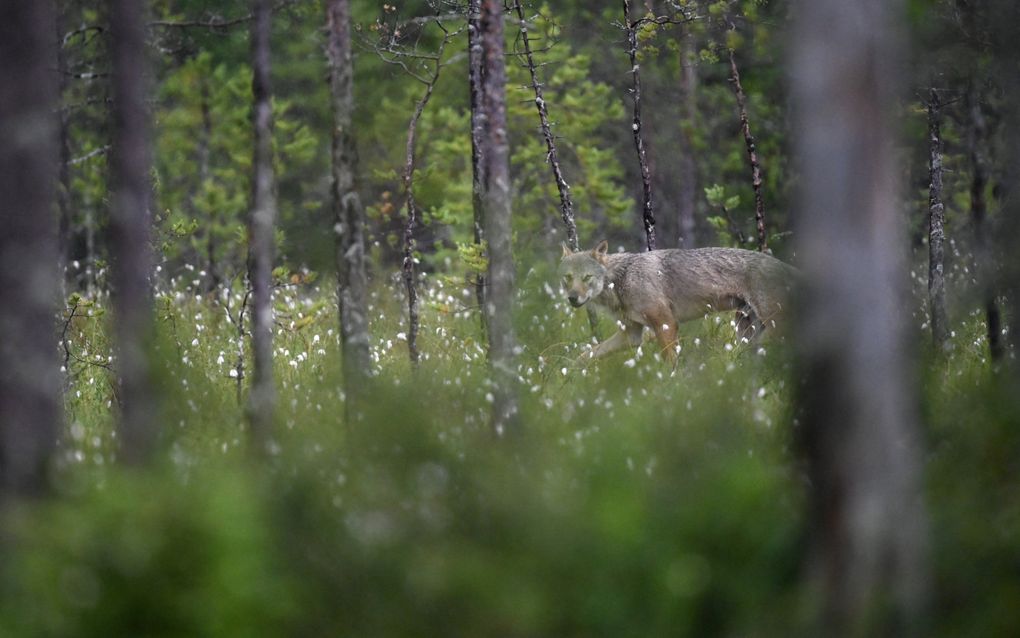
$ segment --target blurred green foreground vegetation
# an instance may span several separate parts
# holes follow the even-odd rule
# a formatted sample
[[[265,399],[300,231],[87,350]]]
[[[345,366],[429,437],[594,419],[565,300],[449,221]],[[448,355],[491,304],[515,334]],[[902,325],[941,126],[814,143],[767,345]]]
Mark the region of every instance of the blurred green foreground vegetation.
[[[215,299],[186,290],[159,295],[164,429],[162,460],[153,469],[126,469],[115,464],[114,395],[102,301],[75,299],[67,333],[67,425],[56,474],[62,498],[15,506],[2,524],[7,555],[0,565],[0,636],[710,636],[784,636],[804,634],[801,573],[806,545],[806,480],[798,462],[796,416],[790,410],[793,383],[785,345],[735,346],[727,317],[687,327],[675,374],[647,348],[584,368],[575,362],[589,333],[584,313],[570,312],[533,272],[522,280],[518,323],[524,424],[522,436],[496,440],[487,429],[486,365],[468,292],[450,280],[429,281],[421,347],[426,356],[417,375],[408,370],[398,291],[379,288],[373,298],[376,380],[361,423],[345,423],[334,302],[315,287],[287,286],[278,290],[276,356],[280,403],[276,452],[257,459],[245,449],[244,418],[236,398],[237,331],[228,318],[242,298],[228,292]],[[982,323],[976,316],[959,324],[953,354],[923,369],[933,600],[931,636],[1008,636],[1020,625],[1020,428],[1020,401],[983,361]]]

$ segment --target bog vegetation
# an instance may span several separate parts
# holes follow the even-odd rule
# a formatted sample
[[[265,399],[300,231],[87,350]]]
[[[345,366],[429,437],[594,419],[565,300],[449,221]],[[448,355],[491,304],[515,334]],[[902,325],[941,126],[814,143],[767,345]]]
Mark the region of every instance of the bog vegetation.
[[[253,299],[248,267],[253,131],[247,1],[152,0],[145,32],[151,65],[152,325],[146,348],[155,392],[148,414],[159,435],[145,462],[124,464],[119,405],[123,400],[110,278],[117,258],[107,237],[111,201],[108,15],[88,2],[58,1],[61,157],[59,203],[63,302],[55,313],[52,344],[60,370],[63,419],[41,497],[0,497],[0,636],[113,636],[117,635],[588,636],[817,635],[821,591],[807,578],[818,527],[811,500],[818,493],[799,332],[751,343],[738,338],[731,312],[682,325],[676,366],[659,356],[653,342],[599,361],[582,356],[616,329],[608,316],[596,322],[566,303],[555,274],[566,230],[515,13],[506,12],[506,105],[515,280],[511,308],[515,345],[509,378],[518,400],[518,428],[500,437],[491,426],[502,383],[494,378],[478,284],[488,276],[488,245],[476,235],[465,5],[451,2],[353,3],[355,189],[364,205],[369,365],[350,397],[338,304],[330,143],[333,121],[323,30],[326,1],[272,2],[273,159],[278,207],[272,280],[272,434],[263,444],[251,437]],[[921,501],[925,506],[923,609],[906,620],[855,619],[841,626],[938,636],[1007,636],[1020,624],[1020,427],[1011,290],[1007,192],[1012,87],[1001,81],[994,11],[934,0],[908,3],[906,21],[919,49],[904,72],[912,89],[897,104],[904,188],[895,209],[907,231],[898,309],[906,328],[909,403],[920,412]],[[523,10],[583,249],[606,237],[614,251],[644,249],[643,185],[653,192],[658,248],[716,245],[768,249],[801,266],[793,211],[798,176],[791,158],[785,40],[801,6],[785,2],[727,1],[634,3],[626,23],[620,7],[587,2],[524,3]],[[932,345],[929,245],[931,86],[942,93],[938,147],[943,151],[945,333]],[[418,121],[413,156],[413,286],[418,297],[417,364],[410,360],[406,245],[408,122],[427,88],[432,94]],[[640,128],[647,146],[647,185],[631,137]],[[639,66],[644,119],[635,124],[632,97]],[[634,30],[635,65],[628,58],[628,29]]]

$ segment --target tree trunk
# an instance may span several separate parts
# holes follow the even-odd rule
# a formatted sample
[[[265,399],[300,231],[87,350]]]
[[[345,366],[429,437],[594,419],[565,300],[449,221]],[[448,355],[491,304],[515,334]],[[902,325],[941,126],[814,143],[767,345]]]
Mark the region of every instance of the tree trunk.
[[[1003,1],[991,3],[976,3],[975,9],[982,8],[987,12],[996,83],[1004,95],[1001,102],[1003,141],[1005,151],[1003,175],[999,184],[1001,208],[996,221],[996,291],[1003,295],[1006,307],[1005,318],[1008,326],[1006,341],[1012,349],[1007,358],[1013,373],[1014,381],[1020,383],[1020,363],[1017,359],[1020,349],[1020,257],[1020,194],[1020,82],[1016,70],[1016,60],[1020,58],[1020,41],[1017,37],[1016,26],[1020,21],[1020,3]]]
[[[550,166],[559,194],[561,214],[566,234],[566,241],[571,250],[578,251],[578,239],[570,187],[563,176],[559,161],[557,149],[548,116],[547,106],[544,98],[542,85],[538,80],[536,67],[532,53],[527,26],[520,0],[515,0],[513,7],[518,19],[525,60],[530,75],[531,85],[540,122],[540,127],[547,150],[546,159]]]
[[[928,280],[929,302],[933,343],[937,351],[943,351],[948,345],[948,331],[945,301],[944,258],[944,206],[942,200],[943,177],[942,171],[941,104],[937,89],[931,88],[927,107],[929,146],[929,173],[930,177],[928,214],[929,228],[929,276]]]
[[[689,33],[681,37],[680,47],[681,121],[680,154],[678,160],[678,175],[680,186],[678,216],[679,238],[678,245],[682,248],[694,248],[698,246],[696,231],[696,208],[699,189],[694,144],[694,131],[697,126],[698,114],[697,99],[698,76],[693,37]]]
[[[631,66],[633,107],[632,120],[632,131],[638,158],[642,182],[642,222],[646,239],[646,248],[650,251],[656,249],[655,219],[651,196],[651,177],[642,130],[641,105],[641,91],[640,68],[637,60],[638,50],[638,24],[630,20],[630,0],[623,0],[624,25],[626,29],[628,52]]]
[[[481,94],[485,68],[482,57],[482,48],[480,36],[480,0],[469,0],[468,36],[469,97],[472,152],[471,158],[472,172],[473,237],[475,245],[482,246],[485,240],[483,225],[482,188],[483,181],[480,148],[484,121],[481,109]],[[483,336],[486,332],[485,305],[486,280],[484,274],[478,273],[475,278],[476,298],[479,309],[480,322]]]
[[[561,214],[566,236],[566,242],[570,249],[575,252],[579,249],[579,245],[570,187],[565,179],[560,165],[556,142],[551,130],[546,102],[544,98],[542,85],[538,80],[536,66],[532,52],[525,18],[520,0],[515,0],[513,8],[518,18],[522,44],[540,122],[540,126],[547,149],[547,159],[559,194]],[[593,307],[587,306],[586,311],[592,332],[598,339],[598,319]]]
[[[58,89],[51,69],[55,58],[53,2],[40,0],[33,2],[8,2],[0,7],[0,86],[4,86],[0,103],[0,193],[0,299],[0,452],[0,501],[7,496],[37,494],[46,490],[48,481],[47,467],[56,444],[61,419],[60,384],[54,325],[58,285],[55,221],[53,217],[54,181],[57,176],[57,122],[53,115]]]
[[[370,345],[367,306],[367,278],[365,269],[364,210],[354,185],[357,168],[357,155],[352,126],[354,108],[353,85],[353,63],[351,41],[351,13],[349,0],[330,0],[327,4],[327,48],[333,117],[332,146],[332,202],[336,235],[336,259],[341,339],[348,422],[357,417],[356,409],[365,383],[371,372]]]
[[[504,35],[502,3],[495,0],[481,0],[480,26],[484,71],[481,108],[484,120],[481,139],[482,193],[484,230],[489,246],[488,276],[489,284],[486,306],[493,402],[492,425],[496,434],[500,435],[520,429],[516,388],[515,354],[516,344],[512,321],[514,285],[514,270],[511,247],[511,210],[508,138],[506,112],[506,73],[504,61]]]
[[[270,66],[270,10],[268,0],[253,0],[253,18],[251,30],[251,54],[253,74],[253,108],[252,117],[254,133],[252,192],[251,210],[248,222],[249,260],[249,277],[253,291],[252,308],[253,368],[248,403],[248,416],[252,430],[253,442],[259,451],[264,451],[271,439],[276,401],[273,373],[272,331],[274,320],[272,302],[272,274],[274,255],[274,228],[276,212],[272,158],[272,124]]]
[[[1001,320],[994,286],[986,224],[987,207],[985,192],[988,182],[988,166],[986,153],[987,143],[987,127],[977,87],[973,81],[968,85],[967,102],[969,121],[968,148],[971,167],[970,204],[978,274],[981,285],[986,317],[989,352],[992,361],[999,361],[1003,358],[1004,350],[1001,335]]]
[[[908,299],[898,176],[901,172],[894,151],[895,129],[892,116],[900,80],[901,3],[884,0],[801,0],[794,9],[795,23],[791,36],[791,84],[796,157],[801,177],[796,212],[798,245],[804,274],[802,306],[796,333],[800,360],[802,424],[799,436],[811,482],[811,539],[806,567],[816,633],[827,635],[915,635],[920,633],[926,593],[926,520],[922,498],[921,461],[915,389],[906,352],[904,299]]]
[[[752,182],[755,204],[755,215],[757,235],[757,246],[759,251],[764,252],[768,251],[764,211],[763,187],[759,160],[756,148],[756,143],[751,131],[746,106],[746,97],[742,87],[733,49],[729,49],[730,79],[735,95],[738,107],[741,129],[745,142],[752,174]]]
[[[150,277],[153,266],[150,203],[151,198],[149,116],[145,101],[147,97],[147,54],[144,37],[145,3],[134,0],[109,0],[110,50],[112,61],[113,125],[110,171],[112,194],[109,228],[110,238],[112,296],[118,365],[121,389],[121,419],[120,442],[123,459],[130,464],[138,464],[147,460],[153,452],[159,432],[148,350],[154,330]]]

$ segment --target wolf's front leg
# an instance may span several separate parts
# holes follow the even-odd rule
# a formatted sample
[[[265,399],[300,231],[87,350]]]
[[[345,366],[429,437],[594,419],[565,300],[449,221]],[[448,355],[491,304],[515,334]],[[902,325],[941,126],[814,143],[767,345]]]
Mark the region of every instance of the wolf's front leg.
[[[624,327],[608,339],[598,344],[588,353],[581,358],[585,359],[592,358],[600,358],[612,353],[629,347],[634,349],[641,344],[643,325],[636,323],[626,323]]]

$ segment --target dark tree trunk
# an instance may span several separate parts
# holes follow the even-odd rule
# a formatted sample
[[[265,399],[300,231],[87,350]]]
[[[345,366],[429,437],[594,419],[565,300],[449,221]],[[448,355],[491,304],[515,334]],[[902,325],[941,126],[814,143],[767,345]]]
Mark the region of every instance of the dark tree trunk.
[[[351,42],[351,13],[349,0],[329,0],[327,7],[327,48],[333,117],[332,148],[332,190],[335,231],[341,342],[343,353],[344,381],[348,406],[356,407],[371,369],[367,300],[367,279],[365,267],[364,212],[355,184],[357,155],[352,126],[354,108],[353,85],[353,62]],[[348,422],[357,417],[357,412],[347,408]]]
[[[577,232],[570,187],[564,178],[560,163],[555,138],[552,133],[542,86],[538,79],[536,66],[532,52],[525,18],[520,0],[515,0],[513,8],[518,18],[525,61],[528,69],[540,122],[540,126],[547,149],[547,159],[559,193],[561,215],[566,235],[566,242],[570,249],[576,252],[579,248]],[[598,318],[593,307],[587,306],[586,311],[593,334],[597,337]]]
[[[801,0],[794,9],[795,23],[791,36],[791,84],[796,157],[801,177],[796,211],[798,247],[805,279],[797,335],[800,363],[802,420],[799,435],[811,482],[810,541],[806,572],[815,623],[813,634],[836,635],[919,635],[926,596],[926,532],[915,387],[907,357],[904,299],[908,299],[902,221],[898,197],[900,169],[893,150],[896,133],[892,115],[899,85],[900,2],[881,0]]]
[[[986,153],[987,143],[987,126],[977,87],[972,81],[968,87],[967,102],[969,121],[968,147],[971,167],[970,197],[971,215],[979,280],[981,281],[983,301],[985,309],[990,356],[993,361],[1001,361],[1004,352],[1001,334],[1001,320],[992,278],[990,252],[986,226],[987,205],[985,192],[988,184],[988,165]]]
[[[271,439],[276,401],[273,373],[272,331],[274,320],[272,302],[272,274],[274,255],[274,228],[276,212],[272,158],[272,124],[270,66],[270,10],[268,0],[253,0],[253,19],[251,29],[251,54],[253,74],[253,108],[252,117],[254,134],[252,190],[251,210],[248,222],[249,256],[249,277],[253,291],[252,308],[253,370],[248,402],[248,415],[252,430],[253,442],[258,450],[263,451]]]
[[[927,106],[929,149],[929,202],[928,211],[929,233],[929,272],[928,285],[932,338],[936,350],[941,351],[947,347],[948,333],[945,299],[944,256],[944,206],[942,200],[943,177],[942,170],[941,105],[937,89],[931,88]]]
[[[760,163],[756,147],[756,143],[751,131],[746,106],[746,97],[742,87],[733,49],[729,49],[730,80],[736,97],[742,134],[744,138],[751,169],[755,204],[755,216],[757,235],[757,244],[758,250],[764,252],[768,251],[764,209],[763,188]]]
[[[417,345],[417,337],[420,326],[417,287],[417,278],[414,253],[416,244],[414,234],[420,221],[414,191],[415,159],[418,123],[432,95],[441,72],[443,55],[450,36],[446,34],[436,54],[434,72],[425,82],[425,91],[416,104],[415,109],[409,122],[405,151],[405,164],[402,178],[406,201],[406,216],[403,239],[404,248],[402,270],[408,301],[408,327],[407,340],[412,367],[417,367],[420,355]]]
[[[469,96],[472,152],[471,160],[472,172],[473,238],[476,245],[483,246],[485,239],[483,225],[482,194],[482,184],[484,180],[481,171],[480,139],[484,125],[483,115],[481,109],[481,94],[485,68],[483,64],[480,34],[480,0],[469,0],[468,38]],[[476,294],[482,331],[486,333],[485,304],[486,281],[484,274],[478,273],[475,278]]]
[[[111,279],[117,353],[121,390],[121,452],[126,463],[139,464],[152,455],[159,432],[148,350],[154,331],[150,277],[153,266],[150,203],[151,198],[149,116],[145,101],[147,97],[147,54],[144,37],[145,3],[137,0],[109,0],[110,50],[112,60],[113,126],[110,172],[112,195],[109,229],[109,244],[112,264]]]
[[[639,164],[642,181],[642,222],[646,239],[646,248],[650,251],[656,249],[655,218],[652,202],[651,176],[642,129],[641,104],[641,90],[640,67],[637,60],[638,50],[638,23],[630,20],[630,0],[623,0],[624,24],[626,28],[628,54],[631,66],[632,82],[631,94],[633,98],[632,131]]]
[[[39,0],[32,2],[6,2],[0,5],[0,137],[0,227],[0,339],[0,501],[9,495],[39,494],[47,489],[48,479],[47,467],[56,444],[61,419],[60,382],[54,325],[58,285],[55,221],[53,217],[54,181],[57,177],[58,135],[55,113],[57,89],[52,67],[55,58],[53,2]]]
[[[535,102],[540,121],[540,127],[547,150],[547,158],[559,193],[561,216],[566,234],[566,242],[572,251],[578,251],[578,239],[570,187],[563,175],[559,160],[555,139],[552,132],[542,86],[538,79],[536,67],[531,49],[527,25],[520,0],[515,0],[513,7],[518,19],[525,61],[530,76],[531,86],[535,96]]]
[[[519,429],[519,420],[516,387],[515,353],[516,345],[512,321],[512,311],[514,288],[514,269],[511,246],[511,209],[508,136],[506,113],[506,73],[504,61],[504,32],[502,3],[496,0],[481,0],[480,31],[485,72],[482,87],[482,109],[484,124],[481,138],[483,222],[489,248],[488,274],[489,284],[486,305],[493,401],[492,426],[498,436]]]
[[[693,37],[688,33],[681,38],[680,49],[681,121],[680,154],[678,160],[678,175],[680,186],[678,216],[679,238],[678,245],[682,248],[693,248],[698,246],[696,231],[696,208],[699,189],[693,137],[698,118],[697,98],[698,76]]]

